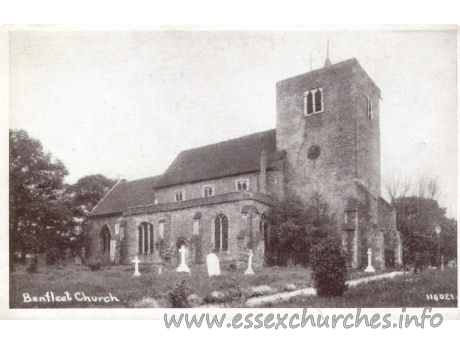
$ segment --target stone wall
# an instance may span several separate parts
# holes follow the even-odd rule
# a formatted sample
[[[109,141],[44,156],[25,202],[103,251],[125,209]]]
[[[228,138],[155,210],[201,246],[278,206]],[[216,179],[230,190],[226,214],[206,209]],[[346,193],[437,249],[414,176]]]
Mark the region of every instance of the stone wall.
[[[357,178],[373,195],[380,195],[380,139],[380,118],[379,95],[376,90],[365,83],[362,79],[355,77],[356,80],[351,89],[350,101],[355,105],[356,125],[357,165]],[[368,97],[372,102],[372,118],[368,117],[367,101]]]
[[[116,215],[111,215],[103,217],[96,217],[91,219],[90,228],[90,233],[91,243],[88,255],[89,258],[96,259],[106,259],[102,257],[102,251],[101,232],[105,225],[109,228],[110,232],[111,241],[116,241],[116,246],[119,244],[121,228],[119,226],[123,218],[121,214]],[[116,262],[119,258],[119,251],[115,246],[115,252],[111,253],[113,260],[110,261]]]
[[[285,184],[283,170],[283,161],[278,161],[273,169],[268,171],[267,174],[267,193],[277,199],[281,201],[284,197],[285,191]]]
[[[249,179],[249,192],[255,192],[259,190],[259,183],[258,179],[260,174],[257,172],[253,173],[250,173],[226,177],[204,181],[173,186],[155,189],[155,196],[159,204],[160,203],[168,203],[175,202],[175,191],[182,190],[185,192],[185,200],[195,199],[203,197],[203,187],[206,185],[213,185],[215,195],[230,193],[236,191],[236,181],[240,179]]]
[[[137,228],[143,222],[153,223],[154,229],[154,238],[159,239],[158,229],[160,221],[165,222],[165,230],[164,237],[166,245],[174,251],[172,263],[170,264],[175,265],[177,260],[177,240],[180,238],[185,239],[186,244],[189,248],[189,263],[197,261],[194,255],[191,251],[193,234],[193,223],[195,218],[199,216],[200,222],[200,231],[202,254],[203,258],[209,253],[214,250],[214,241],[215,219],[217,215],[224,214],[228,219],[228,251],[216,253],[222,261],[239,260],[243,250],[247,250],[246,245],[249,240],[248,225],[248,215],[242,213],[245,206],[253,206],[258,212],[252,212],[251,220],[253,233],[258,232],[259,228],[260,215],[268,210],[269,206],[253,200],[246,200],[222,204],[196,207],[172,211],[173,212],[136,215],[126,217],[128,228],[127,226],[126,236],[128,243],[128,251],[130,259],[138,254],[138,235]],[[154,261],[159,259],[157,252],[153,255],[147,255],[140,259],[144,261]],[[263,253],[258,258],[263,260]],[[241,245],[242,241],[245,245]]]
[[[354,106],[349,100],[351,93],[351,87],[350,80],[346,78],[337,78],[336,74],[318,73],[313,73],[293,78],[277,83],[277,148],[286,150],[287,164],[286,175],[288,191],[297,193],[304,201],[308,201],[313,192],[317,191],[327,199],[335,209],[341,208],[339,199],[347,198],[342,193],[351,179],[356,177],[357,158],[356,153],[356,125],[354,119]],[[303,116],[303,93],[308,90],[323,87],[323,95],[324,111],[318,114]],[[319,146],[320,155],[315,159],[308,159],[308,150],[314,146]]]

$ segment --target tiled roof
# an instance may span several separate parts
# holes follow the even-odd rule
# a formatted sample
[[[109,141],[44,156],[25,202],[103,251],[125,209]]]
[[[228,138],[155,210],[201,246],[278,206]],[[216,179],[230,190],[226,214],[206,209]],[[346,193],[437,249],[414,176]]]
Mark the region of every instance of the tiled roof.
[[[217,195],[212,197],[192,199],[178,202],[158,204],[154,204],[130,207],[124,214],[129,215],[161,212],[165,212],[196,207],[240,201],[248,199],[258,201],[264,204],[272,205],[277,201],[269,195],[257,192],[256,193],[244,192],[233,192],[225,194]]]
[[[216,178],[251,172],[259,170],[261,150],[265,150],[267,157],[267,165],[282,158],[283,152],[276,152],[276,129],[258,133],[218,143],[183,151],[179,154],[159,180],[156,187],[165,187],[185,183],[196,182]]]
[[[159,176],[155,176],[137,180],[129,181],[122,180],[113,187],[93,210],[91,216],[98,216],[112,214],[122,213],[129,207],[154,203],[154,188],[155,184],[158,180]]]

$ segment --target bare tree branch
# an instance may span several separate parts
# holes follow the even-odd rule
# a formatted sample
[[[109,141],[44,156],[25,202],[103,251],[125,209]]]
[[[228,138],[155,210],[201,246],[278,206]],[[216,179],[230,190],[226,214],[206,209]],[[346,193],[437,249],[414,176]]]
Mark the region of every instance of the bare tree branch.
[[[394,205],[396,199],[400,197],[404,197],[408,195],[411,189],[411,179],[408,177],[402,178],[394,175],[389,177],[384,180],[384,189],[390,201],[390,205]]]

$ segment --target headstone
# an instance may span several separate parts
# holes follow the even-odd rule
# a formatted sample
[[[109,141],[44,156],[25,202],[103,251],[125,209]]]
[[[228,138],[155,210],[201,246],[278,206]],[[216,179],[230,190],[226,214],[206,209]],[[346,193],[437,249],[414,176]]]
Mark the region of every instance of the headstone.
[[[190,270],[185,261],[187,250],[183,244],[179,250],[180,256],[180,263],[176,270],[178,272],[183,272],[190,273]]]
[[[251,249],[250,248],[248,255],[248,266],[245,272],[243,273],[246,275],[253,275],[254,273],[253,269],[252,268],[253,253]]]
[[[131,261],[134,263],[135,267],[135,271],[133,275],[134,276],[139,276],[141,275],[139,271],[139,265],[140,261],[137,256],[136,256],[134,260]]]
[[[111,240],[110,243],[110,261],[113,262],[115,261],[116,251],[116,242],[118,241],[114,240]]]
[[[158,257],[154,262],[153,265],[153,269],[157,269],[158,276],[162,274],[162,270],[164,265],[163,261]]]
[[[372,273],[376,271],[372,265],[372,249],[370,248],[369,247],[367,252],[368,260],[368,265],[365,270],[365,272],[369,272]]]
[[[82,263],[80,256],[76,256],[74,259],[74,263],[77,265],[81,265]]]
[[[218,256],[214,253],[211,253],[207,255],[206,260],[207,268],[209,277],[214,276],[220,276],[221,274]]]

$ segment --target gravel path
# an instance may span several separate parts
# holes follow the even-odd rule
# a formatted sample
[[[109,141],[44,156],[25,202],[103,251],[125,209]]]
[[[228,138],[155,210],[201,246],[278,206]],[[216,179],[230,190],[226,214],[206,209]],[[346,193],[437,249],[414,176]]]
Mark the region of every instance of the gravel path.
[[[245,305],[249,307],[254,307],[263,304],[271,302],[287,301],[293,297],[301,295],[306,296],[311,296],[316,295],[316,289],[311,287],[289,292],[282,292],[270,295],[255,297],[248,299]],[[353,287],[367,282],[379,280],[389,278],[393,278],[400,275],[406,274],[408,272],[395,271],[397,272],[392,272],[351,280],[346,283],[349,287]]]

